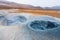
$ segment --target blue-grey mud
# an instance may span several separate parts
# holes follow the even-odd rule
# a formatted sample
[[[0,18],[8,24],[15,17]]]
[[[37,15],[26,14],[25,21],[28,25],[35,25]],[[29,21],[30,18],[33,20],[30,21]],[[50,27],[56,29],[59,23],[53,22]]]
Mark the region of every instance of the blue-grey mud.
[[[39,16],[35,16],[24,14],[20,13],[22,14],[17,14],[19,13],[16,14],[12,13],[14,14],[7,13],[6,12],[4,16],[1,12],[0,17],[0,25],[3,27],[0,27],[0,40],[60,40],[60,18],[58,18],[46,15]]]

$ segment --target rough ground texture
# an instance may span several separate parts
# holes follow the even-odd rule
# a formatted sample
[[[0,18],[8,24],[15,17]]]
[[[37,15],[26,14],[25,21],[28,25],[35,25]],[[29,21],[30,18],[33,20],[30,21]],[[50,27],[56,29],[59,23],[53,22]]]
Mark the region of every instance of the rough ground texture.
[[[50,17],[46,16],[37,16],[39,17],[30,15],[27,13],[28,14],[22,13],[18,14],[20,13],[12,13],[4,12],[0,12],[0,40],[60,40],[60,18],[57,18],[49,16]],[[28,24],[32,21],[34,21],[35,20],[48,20],[53,21],[59,24],[57,28],[51,30],[41,31],[35,31],[30,28],[29,28]]]

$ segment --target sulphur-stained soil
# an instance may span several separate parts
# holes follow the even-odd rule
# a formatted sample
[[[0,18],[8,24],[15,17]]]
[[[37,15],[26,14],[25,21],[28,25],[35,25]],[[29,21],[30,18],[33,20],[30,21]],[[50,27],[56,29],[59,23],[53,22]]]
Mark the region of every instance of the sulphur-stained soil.
[[[51,15],[49,16],[59,17],[60,19],[60,11],[58,10],[35,10],[31,9],[33,10],[29,9],[0,9],[3,11],[13,13],[26,13],[36,15],[34,16],[41,15]]]

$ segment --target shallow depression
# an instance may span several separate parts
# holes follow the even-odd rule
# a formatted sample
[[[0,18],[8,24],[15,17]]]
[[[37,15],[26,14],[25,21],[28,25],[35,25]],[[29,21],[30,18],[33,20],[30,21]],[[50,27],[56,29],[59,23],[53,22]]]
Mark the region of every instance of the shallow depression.
[[[33,29],[34,30],[41,30],[52,29],[58,27],[58,24],[54,22],[48,21],[46,21],[42,20],[44,21],[40,20],[42,21],[36,20],[34,21],[32,21],[29,25],[29,27]]]

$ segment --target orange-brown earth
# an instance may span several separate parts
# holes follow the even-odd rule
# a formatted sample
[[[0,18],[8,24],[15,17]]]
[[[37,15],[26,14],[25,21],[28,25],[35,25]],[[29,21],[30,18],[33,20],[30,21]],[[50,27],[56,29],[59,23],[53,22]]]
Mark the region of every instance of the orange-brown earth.
[[[32,14],[37,16],[38,15],[48,15],[56,17],[59,17],[60,19],[60,11],[54,10],[37,10],[25,9],[0,9],[6,11],[6,12],[15,13],[25,13],[26,14],[27,13]]]

